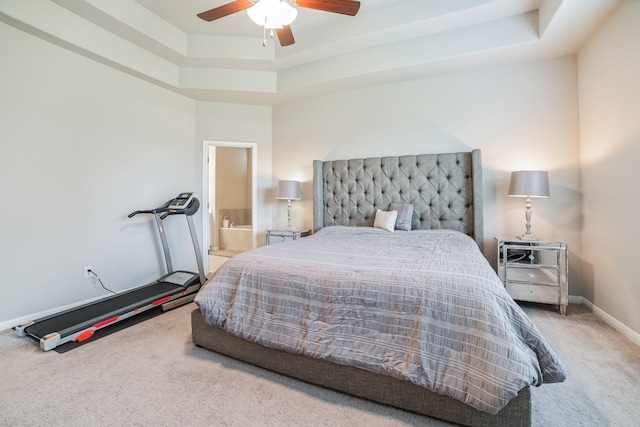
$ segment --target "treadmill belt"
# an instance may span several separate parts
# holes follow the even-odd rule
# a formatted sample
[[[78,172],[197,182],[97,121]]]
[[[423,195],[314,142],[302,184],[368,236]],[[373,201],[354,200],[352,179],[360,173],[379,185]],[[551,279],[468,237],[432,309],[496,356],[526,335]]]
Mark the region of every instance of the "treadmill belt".
[[[157,282],[146,286],[112,296],[95,302],[88,305],[79,307],[44,320],[38,322],[26,328],[27,333],[38,337],[42,337],[52,332],[60,332],[72,327],[79,326],[78,330],[82,328],[102,320],[103,317],[111,315],[119,310],[124,310],[129,307],[134,306],[133,308],[145,305],[155,300],[181,291],[184,288],[175,284],[164,282]]]
[[[71,341],[55,347],[51,350],[59,354],[65,353],[97,340],[108,336],[114,333],[130,327],[155,317],[163,313],[162,308],[159,306],[110,325],[97,331],[89,338],[81,342],[77,342]]]

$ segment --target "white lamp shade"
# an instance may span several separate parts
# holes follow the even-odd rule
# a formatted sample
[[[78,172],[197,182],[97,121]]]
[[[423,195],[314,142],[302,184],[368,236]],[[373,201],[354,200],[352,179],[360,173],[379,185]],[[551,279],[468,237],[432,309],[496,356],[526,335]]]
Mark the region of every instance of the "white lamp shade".
[[[263,26],[269,29],[281,29],[285,25],[291,24],[297,16],[297,10],[284,1],[276,0],[261,0],[257,3],[248,9],[247,12],[252,21],[258,25]]]
[[[516,171],[511,173],[508,195],[516,197],[550,197],[548,173],[547,171]]]
[[[278,182],[276,196],[277,199],[290,200],[302,200],[301,182],[297,181],[287,180],[282,180]]]

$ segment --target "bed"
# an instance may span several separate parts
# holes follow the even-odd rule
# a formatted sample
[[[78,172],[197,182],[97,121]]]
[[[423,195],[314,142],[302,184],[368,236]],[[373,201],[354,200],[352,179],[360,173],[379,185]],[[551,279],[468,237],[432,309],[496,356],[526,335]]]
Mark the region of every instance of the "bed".
[[[482,254],[482,173],[479,150],[466,152],[314,162],[314,233],[309,237],[259,248],[239,255],[228,261],[196,296],[198,308],[191,313],[194,344],[291,377],[403,409],[469,426],[527,426],[531,424],[531,386],[565,380],[565,369],[537,329],[507,293]]]

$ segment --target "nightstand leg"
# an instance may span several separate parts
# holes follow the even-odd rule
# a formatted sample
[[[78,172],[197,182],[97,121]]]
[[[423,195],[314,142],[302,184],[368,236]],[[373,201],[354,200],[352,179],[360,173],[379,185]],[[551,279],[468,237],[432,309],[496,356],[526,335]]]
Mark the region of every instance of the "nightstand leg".
[[[558,306],[560,307],[560,315],[565,316],[563,315],[567,315],[566,314],[567,305],[562,305]]]

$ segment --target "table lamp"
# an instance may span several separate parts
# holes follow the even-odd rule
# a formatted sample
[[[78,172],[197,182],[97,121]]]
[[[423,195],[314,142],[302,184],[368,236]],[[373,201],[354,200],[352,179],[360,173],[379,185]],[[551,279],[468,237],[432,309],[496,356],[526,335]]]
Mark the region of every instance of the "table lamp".
[[[537,241],[539,239],[531,234],[531,198],[535,198],[550,197],[549,187],[548,172],[544,171],[516,171],[511,173],[508,195],[514,197],[526,197],[525,211],[526,223],[526,230],[524,234],[517,237],[521,240],[526,241]]]
[[[288,204],[288,228],[292,230],[291,217],[291,200],[302,200],[301,186],[301,182],[297,181],[287,180],[279,180],[277,187],[276,198],[280,200],[287,200]]]

